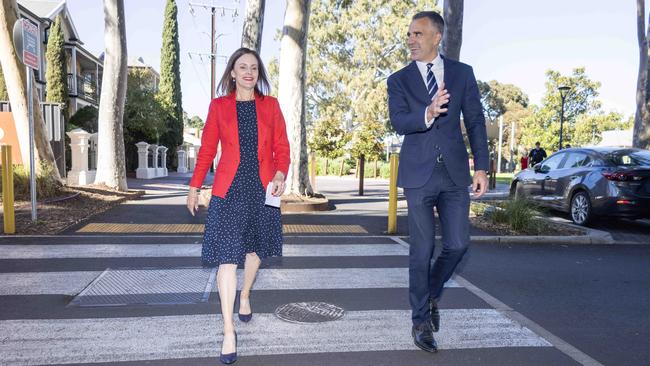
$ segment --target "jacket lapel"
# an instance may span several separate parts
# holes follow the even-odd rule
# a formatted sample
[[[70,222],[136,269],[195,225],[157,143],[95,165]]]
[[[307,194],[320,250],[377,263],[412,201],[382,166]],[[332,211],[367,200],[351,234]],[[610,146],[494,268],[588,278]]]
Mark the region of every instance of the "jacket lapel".
[[[406,73],[408,80],[406,84],[412,88],[412,93],[417,100],[428,105],[430,102],[428,99],[428,92],[416,63],[415,61],[412,61],[407,67]]]

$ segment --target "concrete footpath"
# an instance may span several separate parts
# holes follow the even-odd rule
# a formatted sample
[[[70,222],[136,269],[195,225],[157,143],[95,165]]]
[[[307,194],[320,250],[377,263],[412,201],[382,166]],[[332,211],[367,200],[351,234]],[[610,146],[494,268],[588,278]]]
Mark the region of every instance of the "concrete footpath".
[[[386,202],[385,181],[368,180],[364,197],[356,196],[355,180],[343,178],[319,178],[316,188],[330,199],[337,210],[319,213],[283,215],[285,234],[284,257],[264,260],[252,293],[253,320],[247,324],[237,321],[239,365],[428,365],[438,362],[450,365],[601,365],[596,360],[459,275],[447,282],[445,296],[441,302],[442,328],[436,335],[441,352],[432,355],[416,348],[410,335],[410,313],[408,301],[408,246],[405,201],[399,202],[398,235],[384,235]],[[0,364],[15,365],[90,364],[133,365],[205,365],[217,363],[221,339],[221,320],[214,269],[201,268],[200,257],[204,208],[195,218],[188,213],[185,204],[187,175],[173,175],[169,178],[146,181],[130,181],[130,187],[148,191],[141,200],[127,202],[57,236],[0,237]],[[291,302],[326,302],[345,312],[339,320],[307,324],[288,323],[275,315],[276,309]],[[472,235],[477,237],[491,235],[472,227]]]

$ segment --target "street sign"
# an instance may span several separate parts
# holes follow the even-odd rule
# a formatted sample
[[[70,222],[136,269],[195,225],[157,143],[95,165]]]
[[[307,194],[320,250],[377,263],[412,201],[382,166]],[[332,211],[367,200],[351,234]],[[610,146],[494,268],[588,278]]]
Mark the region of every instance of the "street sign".
[[[38,26],[26,19],[19,19],[14,26],[13,35],[16,51],[19,57],[27,67],[37,70],[39,69],[40,61],[40,35]]]
[[[40,34],[38,26],[27,19],[18,19],[14,25],[13,32],[13,40],[17,55],[22,60],[26,67],[26,92],[28,108],[29,136],[30,189],[31,203],[31,217],[34,223],[37,219],[37,206],[36,179],[34,151],[34,139],[33,92],[32,88],[34,73],[29,69],[39,70],[40,58]]]

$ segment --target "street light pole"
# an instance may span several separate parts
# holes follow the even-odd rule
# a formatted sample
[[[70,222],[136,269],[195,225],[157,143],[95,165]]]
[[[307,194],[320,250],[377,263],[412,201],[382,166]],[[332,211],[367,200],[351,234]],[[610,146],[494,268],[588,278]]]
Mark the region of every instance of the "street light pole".
[[[560,93],[561,99],[561,104],[560,125],[559,147],[558,151],[559,150],[562,150],[563,146],[563,133],[564,111],[564,107],[565,101],[567,94],[570,89],[570,87],[566,86],[559,86],[558,89]]]

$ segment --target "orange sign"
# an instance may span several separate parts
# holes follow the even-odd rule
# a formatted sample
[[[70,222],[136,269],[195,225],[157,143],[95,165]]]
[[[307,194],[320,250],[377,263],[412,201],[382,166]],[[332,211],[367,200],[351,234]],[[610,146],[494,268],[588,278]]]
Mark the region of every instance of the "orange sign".
[[[0,112],[0,143],[10,145],[12,146],[12,158],[13,164],[22,164],[22,162],[19,144],[13,116],[11,112]]]

